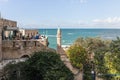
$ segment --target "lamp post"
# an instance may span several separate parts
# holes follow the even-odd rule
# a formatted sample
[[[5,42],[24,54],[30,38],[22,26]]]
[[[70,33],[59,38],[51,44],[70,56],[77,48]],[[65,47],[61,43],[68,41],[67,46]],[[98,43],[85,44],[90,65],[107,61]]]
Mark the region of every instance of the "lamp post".
[[[96,80],[95,75],[95,71],[93,69],[91,72],[92,76],[92,80]]]
[[[94,63],[92,60],[91,64],[92,62],[92,71],[91,69],[92,80],[96,80],[96,75]]]
[[[91,62],[92,68],[91,72],[92,80],[96,80],[95,68],[94,61],[94,55],[95,57],[94,52],[92,52],[91,57]]]

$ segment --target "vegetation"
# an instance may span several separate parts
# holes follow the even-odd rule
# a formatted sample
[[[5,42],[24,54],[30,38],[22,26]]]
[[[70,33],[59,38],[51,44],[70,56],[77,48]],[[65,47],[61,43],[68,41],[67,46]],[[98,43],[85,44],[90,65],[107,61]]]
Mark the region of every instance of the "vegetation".
[[[99,38],[78,38],[74,43],[68,50],[68,56],[70,59],[73,65],[78,68],[83,70],[84,72],[84,79],[87,80],[92,80],[92,78],[91,71],[95,70],[96,76],[97,76],[106,80],[115,80],[115,78],[119,78],[120,74],[120,57],[119,59],[120,55],[120,38],[117,38],[117,40],[110,41],[108,40],[103,40]]]
[[[113,40],[111,44],[110,45],[110,49],[109,53],[111,53],[107,55],[109,56],[107,57],[109,61],[109,67],[108,65],[109,69],[109,73],[115,75],[113,74],[117,75],[113,77],[113,79],[118,78],[120,79],[120,38],[118,37],[117,36],[117,40]]]
[[[78,45],[74,44],[76,45],[71,46],[68,51],[68,53],[70,60],[73,65],[74,66],[82,70],[83,66],[87,61],[87,54],[85,53],[87,53],[85,49],[79,45]],[[82,57],[81,58],[81,56],[82,56]]]
[[[16,64],[8,64],[4,69],[6,73],[7,78],[10,80],[72,80],[74,79],[73,75],[70,70],[66,67],[60,59],[59,55],[53,52],[35,52],[35,54],[30,58],[26,61],[24,62],[20,62]]]

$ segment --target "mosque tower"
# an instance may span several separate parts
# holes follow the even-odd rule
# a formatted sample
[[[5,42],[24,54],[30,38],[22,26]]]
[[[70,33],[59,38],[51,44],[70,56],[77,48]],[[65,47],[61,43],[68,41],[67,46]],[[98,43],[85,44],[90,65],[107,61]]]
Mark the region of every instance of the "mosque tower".
[[[60,28],[58,28],[57,33],[57,48],[61,48],[61,39],[62,35],[61,37],[61,32]]]

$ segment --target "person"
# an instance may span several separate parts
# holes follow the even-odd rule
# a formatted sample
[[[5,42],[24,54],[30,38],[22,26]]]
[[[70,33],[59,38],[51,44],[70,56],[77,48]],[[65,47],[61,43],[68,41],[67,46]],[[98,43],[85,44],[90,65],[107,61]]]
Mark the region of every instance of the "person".
[[[35,39],[39,39],[39,35],[37,31],[37,33]]]
[[[34,37],[35,36],[31,35],[31,39],[34,39]]]

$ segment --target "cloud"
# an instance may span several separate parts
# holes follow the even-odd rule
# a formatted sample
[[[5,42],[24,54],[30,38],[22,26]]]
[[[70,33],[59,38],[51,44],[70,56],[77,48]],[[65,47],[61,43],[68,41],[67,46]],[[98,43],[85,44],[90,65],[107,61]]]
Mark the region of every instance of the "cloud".
[[[31,22],[29,25],[29,23],[23,26],[20,27],[28,28],[26,27],[30,28],[28,27],[35,28],[58,28],[59,25],[61,29],[62,28],[119,28],[120,30],[120,17],[107,17],[109,18],[101,19],[96,19],[88,21],[86,20],[87,21],[80,20],[76,20],[62,21],[41,21],[41,23],[37,24],[39,23],[35,23],[31,24]]]
[[[70,3],[75,3],[80,4],[78,3],[83,4],[87,2],[87,0],[69,0],[72,2]]]
[[[120,23],[120,17],[115,17],[111,18],[113,17],[109,17],[105,19],[96,19],[92,21],[95,23],[101,23],[106,24],[104,23],[111,24],[115,24]]]
[[[109,17],[105,19],[95,19],[91,21],[92,25],[95,26],[99,27],[100,28],[120,28],[120,17]]]

